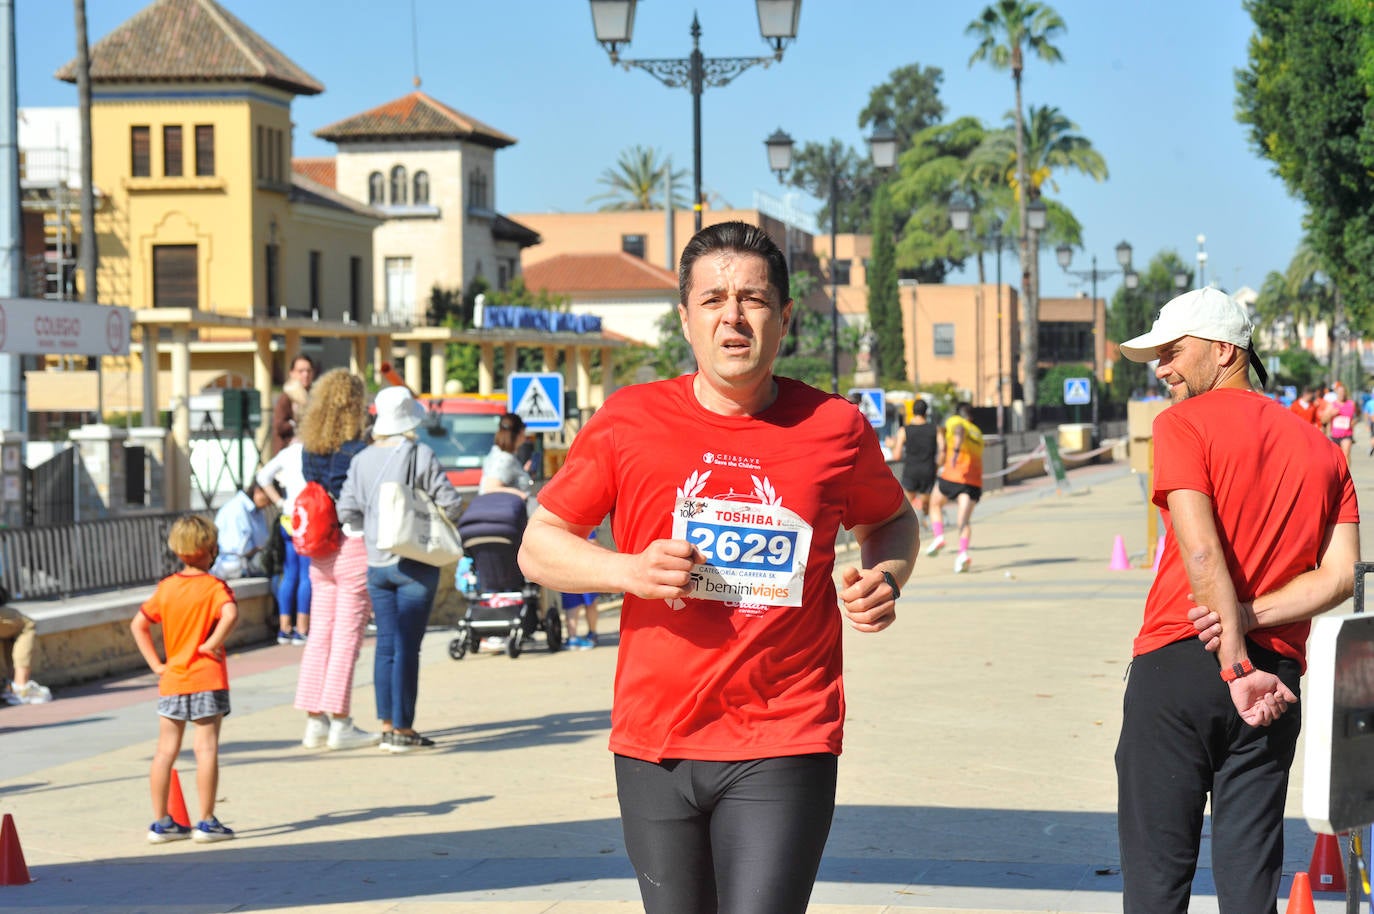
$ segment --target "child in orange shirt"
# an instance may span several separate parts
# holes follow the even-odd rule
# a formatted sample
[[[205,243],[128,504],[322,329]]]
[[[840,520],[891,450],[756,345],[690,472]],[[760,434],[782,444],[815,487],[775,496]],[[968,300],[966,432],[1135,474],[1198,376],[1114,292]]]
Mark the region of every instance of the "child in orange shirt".
[[[196,514],[177,519],[168,535],[168,546],[185,565],[181,571],[164,579],[131,623],[133,637],[150,668],[159,675],[159,737],[150,772],[150,789],[155,818],[146,836],[151,844],[191,838],[200,843],[233,839],[234,833],[215,818],[214,808],[218,779],[218,746],[222,719],[230,712],[227,669],[223,644],[238,619],[234,595],[225,582],[207,572],[217,556],[217,530],[211,521]],[[194,829],[175,823],[167,810],[172,767],[180,749],[187,720],[195,723],[194,740],[201,819]],[[161,623],[167,660],[160,658],[152,639],[151,625]]]

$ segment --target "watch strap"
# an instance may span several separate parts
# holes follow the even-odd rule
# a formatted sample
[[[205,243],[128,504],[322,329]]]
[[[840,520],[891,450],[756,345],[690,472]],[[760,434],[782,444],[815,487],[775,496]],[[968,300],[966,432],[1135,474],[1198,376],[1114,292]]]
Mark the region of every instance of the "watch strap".
[[[898,599],[901,593],[894,576],[888,571],[884,570],[881,573],[884,580],[888,585],[892,592],[892,598],[894,601]]]

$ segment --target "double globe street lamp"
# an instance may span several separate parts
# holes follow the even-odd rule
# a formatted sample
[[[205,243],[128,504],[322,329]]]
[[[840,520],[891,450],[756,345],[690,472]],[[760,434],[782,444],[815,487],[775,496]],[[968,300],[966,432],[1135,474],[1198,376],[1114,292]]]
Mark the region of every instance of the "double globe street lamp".
[[[829,180],[831,315],[831,388],[833,393],[839,393],[838,342],[838,296],[837,243],[838,204],[842,190],[836,148],[832,145],[828,162]],[[877,168],[885,170],[892,168],[896,163],[898,141],[897,134],[884,116],[876,122],[872,133],[866,140],[869,146],[872,162]],[[765,140],[770,169],[776,173],[781,184],[791,167],[794,140],[780,128]]]
[[[693,97],[693,195],[694,231],[702,229],[701,96],[706,86],[724,86],[741,73],[755,65],[767,66],[782,60],[785,46],[796,38],[801,0],[755,0],[761,37],[773,46],[773,55],[764,57],[706,58],[699,49],[701,29],[695,13],[690,30],[694,47],[687,58],[657,59],[622,59],[620,49],[631,42],[637,0],[590,0],[596,38],[606,50],[613,65],[619,64],[627,70],[634,66],[644,70],[670,88],[686,87]]]
[[[1116,246],[1116,257],[1120,268],[1098,270],[1096,254],[1091,256],[1091,267],[1087,270],[1070,269],[1074,249],[1067,243],[1059,245],[1056,249],[1057,261],[1064,272],[1091,282],[1091,340],[1093,371],[1091,410],[1094,439],[1098,435],[1099,405],[1100,397],[1097,388],[1100,367],[1098,354],[1099,342],[1097,331],[1098,318],[1097,311],[1097,281],[1121,273],[1126,289],[1134,289],[1138,286],[1139,278],[1132,268],[1132,246],[1124,240]]]

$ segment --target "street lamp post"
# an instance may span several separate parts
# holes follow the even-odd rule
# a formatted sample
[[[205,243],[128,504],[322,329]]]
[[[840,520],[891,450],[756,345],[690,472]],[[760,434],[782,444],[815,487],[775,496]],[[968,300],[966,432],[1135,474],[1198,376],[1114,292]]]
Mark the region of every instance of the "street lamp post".
[[[1073,253],[1072,247],[1066,243],[1058,246],[1056,252],[1058,262],[1064,272],[1091,281],[1091,324],[1092,330],[1091,343],[1093,363],[1092,420],[1094,437],[1098,434],[1099,412],[1098,374],[1100,369],[1098,353],[1099,343],[1097,332],[1097,283],[1099,279],[1122,274],[1127,288],[1135,288],[1138,283],[1138,277],[1131,268],[1132,249],[1130,244],[1123,240],[1115,249],[1119,269],[1098,270],[1095,253],[1091,258],[1091,268],[1087,270],[1070,270]]]
[[[996,252],[996,274],[997,302],[996,325],[997,349],[996,386],[997,432],[999,436],[1004,434],[1003,350],[1002,269],[1003,224],[1000,218],[994,218],[988,233],[975,239],[980,245],[992,244]],[[955,196],[948,207],[951,226],[955,231],[971,235],[972,207],[963,196]],[[978,345],[983,345],[980,338]]]
[[[1197,286],[1200,289],[1206,287],[1205,272],[1208,255],[1205,249],[1206,236],[1202,234],[1198,234],[1196,238],[1197,246],[1197,251],[1196,256],[1198,277]]]
[[[831,306],[831,370],[832,392],[839,393],[838,342],[838,276],[836,272],[838,204],[841,188],[839,177],[839,163],[832,148],[829,164],[829,178]],[[873,132],[867,139],[873,164],[880,169],[889,169],[895,164],[897,151],[897,135],[886,119],[882,118],[875,124]],[[780,184],[791,165],[794,140],[780,128],[765,140],[770,169],[776,173]]]
[[[767,66],[782,61],[785,45],[796,38],[801,0],[755,0],[761,36],[773,46],[773,55],[764,57],[707,58],[699,49],[701,29],[695,12],[690,30],[694,46],[689,57],[664,59],[622,59],[619,54],[620,47],[631,42],[637,0],[590,0],[596,37],[606,50],[613,65],[617,63],[627,70],[634,66],[644,70],[670,88],[687,87],[693,98],[694,231],[702,228],[701,95],[706,86],[724,86],[741,73],[755,65]]]

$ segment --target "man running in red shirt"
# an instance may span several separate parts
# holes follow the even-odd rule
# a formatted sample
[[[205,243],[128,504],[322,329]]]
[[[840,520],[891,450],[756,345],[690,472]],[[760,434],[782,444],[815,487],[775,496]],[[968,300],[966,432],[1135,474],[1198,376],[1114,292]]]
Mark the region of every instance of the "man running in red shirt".
[[[793,310],[785,257],[761,229],[737,221],[707,227],[687,244],[681,257],[679,318],[699,368],[692,375],[620,389],[597,411],[577,436],[564,466],[542,491],[522,544],[519,561],[528,578],[565,592],[624,592],[611,733],[624,835],[647,912],[802,913],[807,905],[831,822],[845,708],[842,682],[841,619],[863,633],[881,631],[893,622],[898,589],[910,574],[919,536],[916,517],[869,424],[848,401],[771,372]],[[844,568],[836,600],[834,539],[842,523],[860,542],[857,562]],[[588,541],[585,535],[610,514],[616,553]]]

